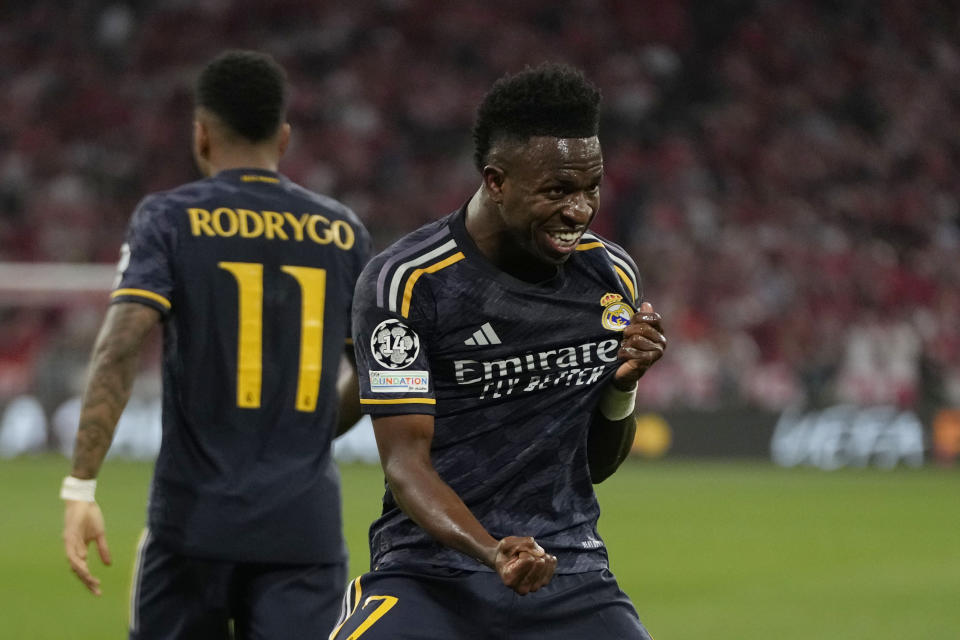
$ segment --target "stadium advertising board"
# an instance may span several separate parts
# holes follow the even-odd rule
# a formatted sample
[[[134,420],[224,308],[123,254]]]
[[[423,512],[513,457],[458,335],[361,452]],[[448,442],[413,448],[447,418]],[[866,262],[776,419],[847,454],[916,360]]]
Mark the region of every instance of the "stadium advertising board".
[[[778,418],[771,440],[771,456],[777,464],[789,467],[804,464],[829,470],[849,466],[859,467],[872,466],[891,468],[901,464],[914,467],[920,467],[924,461],[924,428],[914,412],[889,406],[859,407],[851,405],[838,405],[819,411],[787,410]]]
[[[887,406],[858,407],[851,405],[838,405],[817,410],[795,409],[778,413],[750,408],[728,408],[709,411],[677,410],[639,414],[633,451],[636,456],[647,459],[679,457],[728,459],[737,458],[770,459],[781,467],[810,466],[819,468],[921,466],[929,456],[945,467],[960,461],[960,410],[944,409],[930,417],[929,424],[913,411]],[[0,458],[54,449],[69,455],[79,416],[79,397],[71,398],[56,407],[46,408],[34,396],[22,395],[0,403]],[[134,394],[119,424],[111,456],[145,459],[154,457],[159,444],[160,420],[160,399],[149,394]],[[378,457],[368,418],[361,425],[337,440],[335,453],[342,459],[376,462]]]
[[[771,458],[778,465],[789,467],[804,465],[827,469],[872,466],[889,469],[898,465],[919,466],[924,463],[926,443],[930,440],[928,430],[915,412],[888,406],[859,407],[851,405],[838,405],[817,410],[793,409],[779,413],[749,408],[706,411],[679,410],[641,416],[633,453],[645,457]],[[955,460],[960,452],[960,421],[954,437],[953,423],[940,416],[942,460]]]

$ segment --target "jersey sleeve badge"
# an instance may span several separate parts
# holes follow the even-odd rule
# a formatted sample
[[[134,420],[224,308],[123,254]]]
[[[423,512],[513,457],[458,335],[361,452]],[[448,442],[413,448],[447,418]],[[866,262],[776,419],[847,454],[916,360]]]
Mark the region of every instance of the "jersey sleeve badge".
[[[389,369],[402,369],[413,363],[419,354],[420,346],[419,336],[412,329],[402,322],[396,319],[387,319],[378,324],[372,332],[370,346],[373,357],[380,365]]]

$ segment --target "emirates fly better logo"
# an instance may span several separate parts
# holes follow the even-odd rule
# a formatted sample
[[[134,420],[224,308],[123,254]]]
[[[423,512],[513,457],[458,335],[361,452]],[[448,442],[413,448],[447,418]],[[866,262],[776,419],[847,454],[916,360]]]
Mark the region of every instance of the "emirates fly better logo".
[[[392,369],[399,369],[409,366],[416,358],[419,352],[419,338],[414,331],[398,320],[394,319],[389,319],[380,323],[374,330],[371,337],[371,350],[375,359],[380,365]]]

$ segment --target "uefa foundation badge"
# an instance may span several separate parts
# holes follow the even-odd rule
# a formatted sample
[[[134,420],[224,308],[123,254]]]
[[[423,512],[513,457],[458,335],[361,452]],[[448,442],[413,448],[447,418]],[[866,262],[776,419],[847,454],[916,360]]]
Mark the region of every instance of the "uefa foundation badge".
[[[601,322],[604,328],[613,331],[622,331],[629,325],[634,312],[632,308],[624,302],[621,295],[614,293],[608,293],[601,297],[600,303],[604,308],[601,318]]]
[[[409,366],[416,358],[419,352],[419,338],[413,330],[398,320],[394,319],[389,319],[379,323],[372,333],[371,340],[371,351],[376,361],[382,366],[392,369],[399,369]]]

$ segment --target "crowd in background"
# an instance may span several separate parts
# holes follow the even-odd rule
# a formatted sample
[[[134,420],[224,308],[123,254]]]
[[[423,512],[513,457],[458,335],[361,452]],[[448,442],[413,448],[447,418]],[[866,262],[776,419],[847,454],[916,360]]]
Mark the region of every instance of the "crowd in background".
[[[665,317],[669,354],[639,385],[645,406],[710,408],[740,403],[774,409],[837,403],[960,406],[960,12],[953,2],[926,0],[787,0],[704,2],[689,0],[502,0],[455,2],[388,0],[354,2],[181,0],[69,3],[4,1],[0,17],[0,261],[113,262],[128,218],[140,197],[198,177],[190,155],[191,81],[198,65],[226,46],[268,50],[287,68],[294,91],[289,112],[295,139],[280,169],[292,179],[345,201],[365,220],[380,250],[401,234],[457,208],[478,187],[470,134],[475,105],[499,75],[547,60],[566,61],[582,68],[604,93],[603,144],[606,172],[595,230],[629,248],[644,278],[644,294]],[[106,296],[85,308],[0,306],[0,400],[38,384],[55,396],[57,374],[80,376]]]

